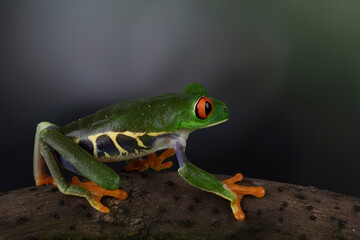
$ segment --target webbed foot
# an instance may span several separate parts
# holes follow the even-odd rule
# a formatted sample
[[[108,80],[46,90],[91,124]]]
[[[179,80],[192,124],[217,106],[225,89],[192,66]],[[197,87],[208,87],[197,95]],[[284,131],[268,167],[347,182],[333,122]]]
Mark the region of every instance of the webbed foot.
[[[44,174],[39,175],[36,179],[36,184],[37,186],[44,185],[52,184],[52,185],[56,186],[56,184],[54,180],[51,176]]]
[[[243,177],[242,173],[238,173],[233,177],[222,181],[231,192],[235,195],[236,195],[236,199],[231,202],[231,207],[234,214],[235,218],[239,220],[244,220],[245,216],[244,212],[242,211],[240,203],[243,196],[246,195],[252,195],[260,198],[264,196],[265,194],[265,189],[262,187],[253,187],[241,186],[234,183],[241,181],[242,181]]]
[[[103,196],[110,196],[123,200],[127,198],[128,194],[124,191],[119,189],[111,190],[107,190],[99,186],[93,182],[80,182],[79,178],[75,176],[71,180],[70,184],[79,186],[86,189],[91,193],[92,197],[90,200],[87,196],[87,199],[92,206],[96,209],[104,213],[108,213],[110,211],[108,207],[104,206],[100,201]]]
[[[154,153],[149,154],[146,159],[138,159],[130,160],[128,166],[124,166],[126,171],[138,170],[138,171],[142,172],[150,168],[152,168],[155,170],[159,170],[166,169],[171,167],[173,163],[170,161],[163,163],[162,162],[166,159],[174,155],[176,151],[172,148],[168,149],[158,156]]]

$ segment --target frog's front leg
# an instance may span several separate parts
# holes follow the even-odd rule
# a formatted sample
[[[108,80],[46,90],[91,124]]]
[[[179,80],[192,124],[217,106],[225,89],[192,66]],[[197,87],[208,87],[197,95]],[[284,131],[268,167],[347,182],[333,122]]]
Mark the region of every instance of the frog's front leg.
[[[245,215],[242,210],[240,204],[241,200],[244,195],[252,195],[258,197],[262,197],[266,194],[264,188],[260,187],[249,187],[241,186],[234,183],[242,180],[242,174],[237,174],[232,178],[222,181],[222,182],[218,180],[210,174],[199,168],[190,163],[187,159],[185,153],[185,141],[182,139],[175,139],[172,141],[179,163],[180,167],[178,170],[179,175],[192,185],[201,189],[205,191],[211,192],[231,201],[231,207],[233,212],[236,219],[241,220],[245,219]]]
[[[40,123],[36,134],[34,160],[34,173],[37,184],[47,184],[38,180],[42,175],[46,176],[42,161],[42,157],[44,158],[53,179],[61,192],[65,194],[85,197],[93,207],[102,212],[109,212],[109,209],[101,204],[100,200],[103,195],[108,195],[123,199],[127,198],[127,193],[117,188],[120,186],[121,182],[119,175],[115,171],[98,161],[96,159],[70,139],[58,132],[55,125],[48,123]],[[57,152],[79,171],[82,175],[94,182],[82,183],[75,177],[69,185],[63,177],[55,158],[53,154],[53,149]]]

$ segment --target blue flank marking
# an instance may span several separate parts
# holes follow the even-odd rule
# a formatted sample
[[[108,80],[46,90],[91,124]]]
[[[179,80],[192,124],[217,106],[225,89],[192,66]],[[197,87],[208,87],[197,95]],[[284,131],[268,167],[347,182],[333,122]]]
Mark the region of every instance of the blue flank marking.
[[[60,158],[61,163],[65,169],[66,168],[68,170],[80,175],[82,174],[73,166],[66,160],[63,156],[59,155],[59,160]]]

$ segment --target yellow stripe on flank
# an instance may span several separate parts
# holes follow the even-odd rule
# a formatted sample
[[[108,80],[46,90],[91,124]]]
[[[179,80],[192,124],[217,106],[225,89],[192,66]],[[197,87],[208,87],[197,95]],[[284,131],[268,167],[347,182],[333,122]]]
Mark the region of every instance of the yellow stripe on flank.
[[[97,150],[96,140],[99,136],[106,135],[111,139],[115,146],[119,151],[121,153],[129,154],[128,153],[128,152],[119,145],[116,140],[116,136],[119,134],[116,132],[103,132],[105,133],[101,133],[88,136],[89,140],[93,143],[94,147],[94,155],[96,158],[98,157]],[[105,152],[105,156],[108,157],[108,156],[110,157],[111,156],[106,153]]]
[[[96,140],[98,136],[102,135],[103,134],[99,134],[95,135],[92,135],[88,136],[88,139],[92,142],[93,146],[93,154],[95,158],[98,158],[97,149]]]
[[[169,132],[149,132],[151,133],[146,133],[147,135],[155,137],[160,135],[169,134]]]
[[[107,135],[111,139],[115,146],[119,151],[121,153],[128,154],[128,152],[119,145],[116,140],[117,135],[120,134],[128,136],[136,140],[139,147],[147,148],[150,146],[145,146],[143,142],[141,141],[139,137],[144,135],[146,134],[150,136],[155,137],[166,134],[168,134],[168,132],[152,132],[148,133],[144,132],[133,132],[129,131],[121,132],[114,132],[108,131],[110,132],[105,132],[92,135],[88,136],[88,138],[92,143],[94,147],[94,151],[93,155],[97,158],[98,158],[96,140],[99,136],[103,135]],[[105,157],[111,157],[106,153],[105,153]],[[135,149],[136,154],[137,153],[137,149]]]
[[[120,132],[117,134],[122,134],[131,137],[136,140],[139,147],[141,147],[146,148],[150,146],[145,146],[143,142],[141,141],[139,137],[144,135],[146,134],[150,136],[154,137],[168,133],[166,132],[153,132],[149,133],[139,132],[133,132],[128,131],[124,132]]]
[[[124,132],[121,132],[117,133],[120,134],[128,136],[136,140],[139,147],[143,147],[145,148],[148,146],[145,146],[141,140],[140,141],[139,136],[142,136],[146,133],[138,132],[133,132],[128,131]]]
[[[119,134],[116,132],[106,132],[105,134],[109,136],[113,142],[115,146],[119,151],[121,153],[122,153],[129,154],[127,153],[129,152],[124,149],[117,143],[116,138],[116,136]]]

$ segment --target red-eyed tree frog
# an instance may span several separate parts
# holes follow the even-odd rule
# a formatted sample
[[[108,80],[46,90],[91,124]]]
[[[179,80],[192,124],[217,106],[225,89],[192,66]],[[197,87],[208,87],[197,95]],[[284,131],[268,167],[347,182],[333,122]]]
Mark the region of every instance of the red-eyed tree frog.
[[[112,196],[119,199],[127,199],[127,193],[119,189],[121,182],[119,175],[112,169],[107,166],[102,162],[128,161],[128,165],[124,169],[129,171],[134,170],[144,171],[150,167],[156,170],[171,168],[172,162],[162,162],[167,158],[176,154],[179,164],[178,174],[193,186],[218,195],[230,201],[232,210],[236,219],[243,220],[245,216],[240,206],[240,201],[244,195],[264,196],[265,190],[261,187],[249,187],[241,186],[234,183],[242,180],[242,175],[238,173],[232,178],[220,182],[210,174],[190,163],[185,154],[186,142],[189,134],[194,130],[212,126],[228,121],[229,113],[227,107],[224,103],[210,96],[202,85],[194,83],[187,86],[182,92],[165,94],[159,96],[123,102],[103,109],[93,114],[61,127],[48,122],[42,122],[38,124],[35,137],[34,158],[34,177],[37,185],[50,184],[56,185],[62,193],[85,197],[94,208],[104,213],[110,210],[99,201],[104,196]],[[61,168],[67,169],[90,180],[90,182],[82,182],[75,176],[70,183],[62,175]],[[51,177],[45,174],[45,162],[49,170]],[[157,156],[155,152],[166,149],[161,155]],[[141,158],[148,155],[147,159]]]

